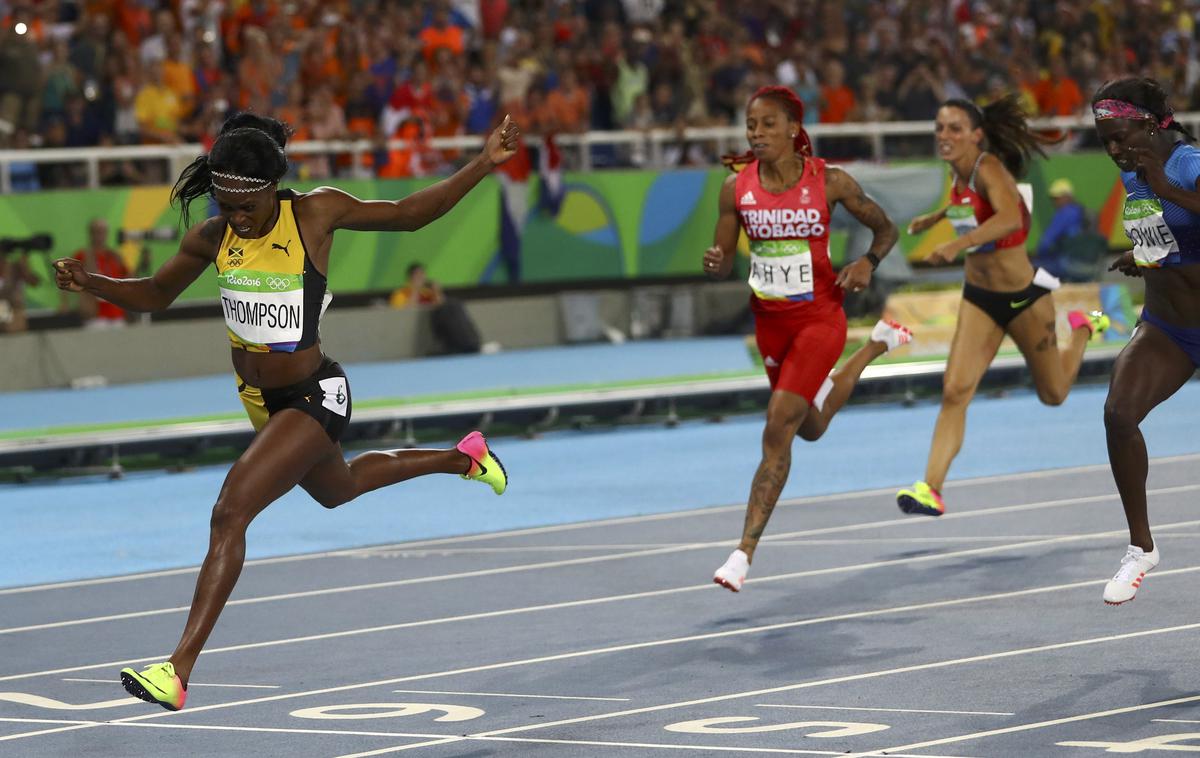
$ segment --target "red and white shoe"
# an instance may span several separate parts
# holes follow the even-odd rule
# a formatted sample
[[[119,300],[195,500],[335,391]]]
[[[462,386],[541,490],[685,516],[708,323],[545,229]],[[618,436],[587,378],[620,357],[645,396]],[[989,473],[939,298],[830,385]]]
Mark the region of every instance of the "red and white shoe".
[[[739,548],[732,552],[724,564],[715,572],[713,582],[735,592],[739,592],[745,580],[749,566],[749,560],[747,554]]]
[[[1159,564],[1160,556],[1156,545],[1148,554],[1141,548],[1133,545],[1129,545],[1125,556],[1122,560],[1120,568],[1113,578],[1107,583],[1103,593],[1104,602],[1110,605],[1117,605],[1133,600],[1145,576]]]
[[[888,351],[909,343],[914,338],[911,330],[897,322],[887,319],[880,319],[873,328],[870,337],[870,341],[883,343]]]

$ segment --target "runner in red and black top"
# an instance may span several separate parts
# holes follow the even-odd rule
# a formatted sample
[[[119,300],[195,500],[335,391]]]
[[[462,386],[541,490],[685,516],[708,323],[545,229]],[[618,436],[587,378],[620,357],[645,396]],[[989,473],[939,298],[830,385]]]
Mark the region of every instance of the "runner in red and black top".
[[[875,358],[912,338],[908,329],[884,320],[875,325],[870,341],[856,352],[837,373],[830,374],[845,347],[847,325],[842,303],[845,290],[860,291],[868,285],[873,271],[899,238],[895,225],[849,174],[813,156],[809,139],[803,128],[803,104],[788,88],[776,86],[759,89],[749,103],[746,123],[750,152],[726,159],[727,165],[745,167],[725,181],[721,191],[714,243],[704,254],[704,270],[714,280],[730,276],[740,230],[750,239],[751,267],[749,278],[757,341],[772,389],[763,438],[763,456],[752,485],[741,543],[714,575],[714,581],[735,592],[740,590],[757,545],[790,471],[792,440],[798,435],[811,442],[821,437],[834,414],[845,403],[864,368]],[[839,202],[875,235],[867,253],[835,273],[828,253],[830,218],[834,204]]]
[[[927,260],[947,264],[965,253],[963,293],[943,380],[943,396],[923,479],[897,493],[897,504],[905,513],[940,516],[945,508],[940,489],[964,438],[966,409],[1006,335],[1010,336],[1024,356],[1040,400],[1049,406],[1063,403],[1076,379],[1088,339],[1108,327],[1108,318],[1099,312],[1073,311],[1067,315],[1072,332],[1069,344],[1060,349],[1057,344],[1055,310],[1050,292],[1060,286],[1057,278],[1031,265],[1026,245],[1031,215],[1015,183],[1046,139],[1030,131],[1017,97],[1008,95],[982,109],[970,101],[955,99],[944,102],[936,114],[937,155],[950,165],[953,184],[947,207],[914,219],[907,228],[911,235],[925,231],[945,217],[952,223],[956,237],[932,250]]]

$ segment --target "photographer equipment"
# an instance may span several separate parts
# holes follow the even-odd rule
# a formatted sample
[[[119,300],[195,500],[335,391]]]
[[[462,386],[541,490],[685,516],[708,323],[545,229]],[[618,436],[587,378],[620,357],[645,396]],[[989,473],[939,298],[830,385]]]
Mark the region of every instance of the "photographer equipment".
[[[127,242],[161,242],[174,241],[179,238],[179,230],[172,226],[166,226],[147,229],[120,229],[117,233],[117,244],[123,244]]]
[[[25,238],[0,238],[0,255],[27,252],[47,252],[53,247],[53,236],[44,233]]]

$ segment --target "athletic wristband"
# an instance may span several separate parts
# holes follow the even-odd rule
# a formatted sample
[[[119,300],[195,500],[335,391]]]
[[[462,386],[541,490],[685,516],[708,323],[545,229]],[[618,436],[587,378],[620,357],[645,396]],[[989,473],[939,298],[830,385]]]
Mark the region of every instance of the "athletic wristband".
[[[881,260],[877,255],[872,252],[868,252],[863,256],[870,262],[873,271],[877,269],[880,264]]]

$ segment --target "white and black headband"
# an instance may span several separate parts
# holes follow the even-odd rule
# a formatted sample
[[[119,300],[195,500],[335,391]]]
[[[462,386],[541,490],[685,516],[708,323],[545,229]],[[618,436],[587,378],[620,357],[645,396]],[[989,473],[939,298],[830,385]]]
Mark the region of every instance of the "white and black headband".
[[[212,188],[223,192],[234,193],[253,193],[266,188],[273,184],[274,180],[265,179],[209,170],[212,178]],[[243,182],[250,186],[236,188],[218,184],[217,179]]]

